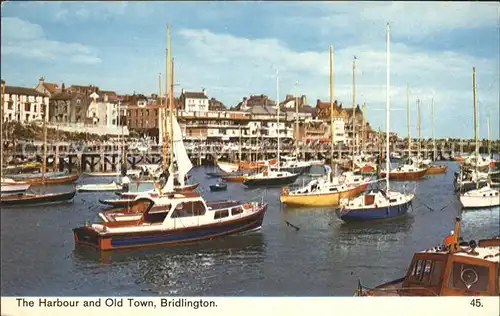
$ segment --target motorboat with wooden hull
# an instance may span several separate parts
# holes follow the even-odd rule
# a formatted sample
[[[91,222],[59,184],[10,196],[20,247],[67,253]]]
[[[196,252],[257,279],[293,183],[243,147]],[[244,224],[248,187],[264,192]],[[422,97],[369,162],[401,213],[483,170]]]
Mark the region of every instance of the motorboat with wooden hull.
[[[202,241],[239,233],[260,229],[267,207],[267,203],[252,202],[235,207],[209,210],[200,194],[193,193],[186,197],[181,194],[177,197],[172,198],[169,207],[159,210],[153,210],[154,201],[150,199],[144,212],[138,220],[122,221],[115,221],[102,215],[103,222],[84,226],[73,229],[75,245],[89,246],[101,251],[157,246],[171,246]]]
[[[243,184],[249,187],[266,186],[280,186],[290,184],[295,182],[299,176],[299,174],[294,174],[284,171],[277,172],[273,171],[261,173],[247,177],[243,182]]]
[[[72,201],[77,191],[73,190],[73,191],[61,193],[37,194],[32,193],[16,194],[5,196],[0,197],[0,206],[24,206],[33,205],[52,204],[57,203],[68,202]]]
[[[119,184],[113,181],[114,182],[102,184],[89,184],[81,185],[77,186],[77,191],[80,192],[113,192],[122,190],[122,185]]]
[[[341,208],[335,211],[337,215],[343,222],[361,222],[392,219],[407,214],[409,209],[412,205],[414,194],[397,192],[391,191],[387,192],[382,190],[372,190],[372,191],[362,196],[360,196],[352,200],[342,199],[340,202]]]
[[[459,199],[463,209],[467,209],[488,208],[495,207],[500,205],[500,189],[491,188],[490,185],[487,185],[478,189],[474,189],[461,194]]]
[[[242,174],[244,175],[229,176],[225,176],[221,178],[226,182],[230,182],[243,183],[243,181],[245,181],[249,175],[250,174]]]
[[[218,183],[209,186],[211,192],[226,191],[227,189],[227,184],[223,183]]]
[[[182,186],[180,185],[174,187],[174,191],[177,192],[181,193],[184,192],[191,192],[198,188],[199,184],[200,183],[195,183],[193,184],[187,184]]]
[[[426,175],[445,174],[448,168],[448,165],[432,165],[428,167],[426,174]]]
[[[396,280],[388,282],[371,289],[366,288],[358,280],[358,288],[355,296],[496,296],[500,295],[500,237],[479,240],[478,242],[472,240],[459,242],[460,219],[457,219],[453,235],[448,236],[441,245],[415,253],[410,264],[405,276]]]
[[[0,181],[0,193],[2,194],[6,194],[21,193],[27,191],[31,185],[29,183],[21,182],[17,182],[11,179],[7,178],[1,178]]]

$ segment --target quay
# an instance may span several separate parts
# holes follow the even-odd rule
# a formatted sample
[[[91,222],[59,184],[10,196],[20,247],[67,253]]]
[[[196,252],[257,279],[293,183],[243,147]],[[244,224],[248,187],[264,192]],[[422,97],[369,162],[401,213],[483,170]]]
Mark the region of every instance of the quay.
[[[47,166],[54,165],[54,157],[58,157],[57,166],[53,168],[60,171],[96,172],[117,171],[121,162],[122,152],[122,145],[105,143],[88,145],[84,150],[76,150],[67,143],[61,143],[57,145],[49,145],[47,152]],[[218,144],[202,143],[186,143],[187,154],[195,165],[212,165],[216,159],[223,160],[235,160],[241,153],[241,159],[246,160],[270,159],[276,157],[276,144],[271,142],[261,146],[242,145],[240,151],[239,144],[234,143]],[[421,146],[420,151],[421,157],[439,160],[447,160],[454,156],[473,151],[473,146],[468,141],[444,142],[436,142],[436,157],[434,157],[434,148],[431,141]],[[124,144],[127,168],[134,168],[140,164],[156,164],[161,162],[162,146],[152,145],[142,151],[135,149],[129,144]],[[15,150],[11,149],[4,151],[7,161],[17,158],[35,157],[37,161],[42,161],[43,144],[21,143],[16,146]],[[321,143],[313,144],[298,144],[299,156],[304,159],[330,159],[332,150],[329,143]],[[353,154],[353,147],[343,144],[338,144],[333,150],[333,159],[344,158]],[[404,155],[408,153],[407,143],[403,140],[392,144],[392,151]],[[281,155],[290,155],[296,153],[296,148],[292,141],[281,145],[280,149]],[[379,153],[380,146],[371,143],[365,145],[363,152],[371,155]],[[412,155],[418,154],[419,150],[414,143],[412,149]],[[488,148],[484,146],[480,148],[480,153],[488,153]],[[499,150],[493,150],[494,154]]]

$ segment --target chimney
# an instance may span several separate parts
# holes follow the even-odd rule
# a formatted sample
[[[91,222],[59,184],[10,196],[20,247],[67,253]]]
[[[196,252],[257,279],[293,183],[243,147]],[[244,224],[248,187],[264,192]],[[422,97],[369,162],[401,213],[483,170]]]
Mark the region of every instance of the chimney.
[[[44,77],[43,76],[39,78],[39,84],[43,84],[44,82]]]
[[[206,90],[205,88],[202,88],[202,93],[206,96],[207,95]]]
[[[61,91],[64,92],[65,90],[65,85],[63,82],[61,86]]]
[[[185,92],[185,90],[183,87],[181,90],[181,94],[182,96]]]
[[[306,95],[302,95],[301,100],[302,102],[301,106],[303,106],[307,104],[307,100]]]

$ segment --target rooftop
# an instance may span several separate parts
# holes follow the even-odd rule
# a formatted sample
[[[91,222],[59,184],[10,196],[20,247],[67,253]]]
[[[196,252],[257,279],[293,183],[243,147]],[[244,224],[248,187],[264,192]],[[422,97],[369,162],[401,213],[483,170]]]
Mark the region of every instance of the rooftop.
[[[17,95],[37,96],[47,97],[47,95],[36,90],[31,88],[12,86],[5,86],[5,92],[6,94]]]

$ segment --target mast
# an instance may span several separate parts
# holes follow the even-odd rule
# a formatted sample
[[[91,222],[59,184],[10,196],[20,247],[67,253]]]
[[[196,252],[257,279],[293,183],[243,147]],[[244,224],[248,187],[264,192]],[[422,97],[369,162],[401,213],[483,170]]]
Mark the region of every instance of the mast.
[[[1,118],[0,124],[1,122],[0,131],[0,175],[2,172],[3,168],[4,152],[3,154],[4,144],[3,132],[4,126],[4,101],[5,87],[5,83],[2,79],[1,84],[1,97],[0,101],[1,113]]]
[[[390,127],[389,129],[390,123],[390,26],[387,22],[386,31],[386,48],[387,52],[386,59],[387,64],[386,77],[386,190],[389,191],[390,189],[389,184],[390,162],[390,158],[389,152],[390,148],[389,133]]]
[[[473,95],[474,115],[474,130],[475,150],[476,161],[475,164],[475,170],[477,174],[478,156],[478,141],[477,120],[477,104],[476,97],[477,99],[476,90],[476,74],[475,67],[473,67]]]
[[[239,126],[239,155],[238,157],[240,163],[242,160],[242,139],[241,130],[241,126]]]
[[[363,125],[362,128],[362,136],[361,140],[362,144],[361,147],[365,152],[366,138],[366,103],[363,103],[362,110]]]
[[[352,103],[353,101],[352,108],[352,117],[353,137],[352,162],[352,166],[354,170],[354,158],[356,150],[357,144],[356,131],[355,133],[356,122],[355,109],[356,111],[355,97],[356,93],[355,88],[355,80],[356,60],[356,56],[354,56],[353,63],[353,81],[352,86],[353,90]]]
[[[417,159],[417,163],[420,158],[421,146],[421,124],[420,105],[420,101],[421,100],[417,99],[417,112],[418,138],[418,150]]]
[[[164,127],[164,120],[166,117],[165,112],[166,114],[166,111],[163,104],[162,91],[161,73],[158,74],[159,90],[159,97],[160,101],[159,110],[159,120],[158,124],[159,128],[159,136],[160,138],[159,143],[161,143],[162,147],[162,153],[165,147],[165,145],[166,141]],[[165,169],[167,164],[166,163],[166,155],[162,155],[162,165],[163,169]]]
[[[299,156],[299,146],[298,142],[299,136],[299,130],[298,111],[298,96],[297,92],[298,88],[297,89],[298,84],[298,80],[295,84],[295,128],[296,132],[295,139],[295,147],[296,155]],[[299,158],[298,156],[297,159]]]
[[[170,165],[172,169],[172,172],[174,172],[174,141],[173,120],[173,109],[174,109],[173,105],[174,99],[173,95],[174,93],[173,89],[174,85],[173,83],[174,61],[175,60],[171,59],[171,77],[170,84],[171,82],[170,89],[170,136],[171,134],[170,141],[171,148],[170,153]],[[170,48],[169,51],[170,53]]]
[[[407,83],[406,88],[407,107],[407,125],[408,143],[408,158],[412,157],[411,156],[411,144],[410,127],[410,115],[409,96],[409,88]]]
[[[47,119],[48,107],[49,106],[44,104],[43,126],[43,146],[42,167],[42,184],[46,183],[45,182],[45,176],[46,170],[47,164],[46,166],[47,160],[47,123],[46,125]]]
[[[167,40],[166,57],[166,69],[165,92],[165,97],[164,112],[165,118],[163,123],[164,125],[164,137],[165,141],[162,147],[162,153],[163,163],[164,168],[167,168],[167,139],[173,138],[171,133],[169,137],[168,135],[169,128],[168,130],[169,124],[167,119],[167,107],[170,103],[170,90],[171,68],[171,61],[170,63],[171,58],[170,35],[170,27],[167,23],[167,35],[166,42]],[[170,165],[173,165],[172,161],[169,161]],[[171,146],[170,148],[171,152],[172,150]]]
[[[277,140],[277,156],[278,172],[280,172],[280,135],[279,118],[280,114],[279,97],[279,72],[277,69],[276,74],[276,84],[277,102],[276,100],[277,108],[277,131],[278,135]]]
[[[119,111],[119,123],[121,126],[121,159],[121,170],[126,169],[126,164],[127,166],[126,159],[125,151],[124,132],[124,125],[122,121],[121,123],[121,102],[119,99],[118,103]]]
[[[334,88],[333,83],[334,85],[333,68],[334,64],[333,53],[333,47],[331,44],[330,49],[330,120],[331,142],[331,171],[333,174],[334,168],[333,156],[335,140],[334,137],[334,121],[333,116],[334,108],[333,104]],[[340,155],[339,158],[340,160]]]
[[[489,113],[488,115],[488,154],[489,156],[487,157],[491,158],[491,121],[491,117]]]
[[[432,128],[433,146],[433,159],[435,162],[437,154],[437,150],[435,136],[435,124],[434,117],[435,119],[434,112],[434,102],[432,97],[431,103],[432,121]]]

